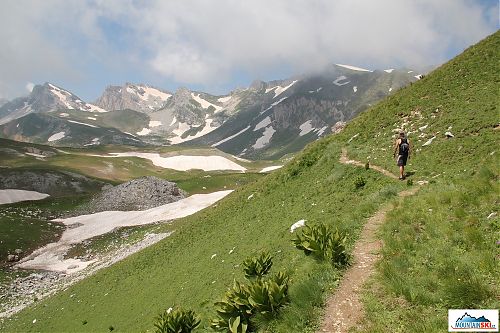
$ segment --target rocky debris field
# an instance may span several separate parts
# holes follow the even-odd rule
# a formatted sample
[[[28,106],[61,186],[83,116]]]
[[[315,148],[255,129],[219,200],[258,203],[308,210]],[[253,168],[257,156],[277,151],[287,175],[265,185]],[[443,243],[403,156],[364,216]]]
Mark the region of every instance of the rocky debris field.
[[[171,233],[147,233],[143,239],[131,244],[125,244],[116,248],[109,248],[105,250],[106,254],[88,257],[97,260],[94,264],[81,271],[74,274],[66,274],[58,272],[48,271],[34,271],[28,275],[20,274],[9,283],[0,284],[1,293],[0,294],[0,322],[26,307],[62,290],[103,268],[107,267],[169,236]]]
[[[121,211],[144,210],[156,207],[183,199],[187,196],[186,192],[178,188],[176,184],[153,176],[146,176],[126,182],[116,186],[106,186],[101,193],[92,198],[90,202],[84,205],[77,210],[74,215],[90,214],[105,211]]]

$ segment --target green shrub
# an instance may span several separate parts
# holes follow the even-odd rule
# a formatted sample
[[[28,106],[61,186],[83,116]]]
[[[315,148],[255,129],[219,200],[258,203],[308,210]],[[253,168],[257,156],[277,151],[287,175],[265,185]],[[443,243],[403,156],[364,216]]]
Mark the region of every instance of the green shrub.
[[[333,265],[342,267],[348,265],[349,261],[349,257],[347,253],[345,245],[347,237],[337,229],[334,231],[323,223],[318,225],[308,225],[300,231],[292,241],[297,249],[303,250],[306,255],[311,255],[316,259],[321,261],[326,260],[331,260]]]
[[[413,180],[412,179],[408,179],[407,182],[407,186],[413,186]]]
[[[355,189],[359,189],[365,186],[366,184],[366,180],[361,176],[359,176],[359,178],[358,176],[354,182]]]
[[[280,272],[268,278],[264,278],[272,266],[272,256],[267,252],[263,252],[257,257],[249,257],[243,263],[245,275],[247,279],[251,279],[248,286],[234,280],[232,288],[227,291],[222,301],[215,303],[216,310],[218,318],[212,320],[210,325],[214,330],[219,331],[242,333],[253,330],[250,319],[257,315],[266,320],[276,317],[280,309],[289,302],[289,277],[286,273]]]
[[[232,333],[246,333],[248,328],[248,326],[247,324],[240,321],[240,317],[236,317],[233,321],[232,317],[230,320],[229,318],[229,331]]]
[[[247,286],[236,281],[234,281],[232,288],[227,291],[222,301],[215,303],[216,311],[219,318],[215,319],[211,321],[211,327],[217,331],[228,331],[232,327],[236,324],[236,328],[241,329],[241,330],[233,332],[245,332],[249,326],[250,322],[249,321],[253,313],[249,300],[250,292]]]
[[[253,277],[261,278],[268,273],[272,266],[272,257],[268,252],[263,252],[257,257],[250,257],[246,259],[243,263],[243,268],[246,278],[255,278]]]
[[[200,319],[196,315],[194,311],[190,310],[184,310],[179,308],[179,309],[170,310],[166,310],[157,317],[154,325],[156,329],[155,333],[189,333],[193,331],[200,323]]]
[[[251,283],[248,289],[249,291],[249,301],[255,314],[263,315],[264,317],[271,318],[276,316],[280,309],[282,307],[289,302],[288,289],[289,276],[282,272],[280,272],[272,278],[265,280],[257,280]]]

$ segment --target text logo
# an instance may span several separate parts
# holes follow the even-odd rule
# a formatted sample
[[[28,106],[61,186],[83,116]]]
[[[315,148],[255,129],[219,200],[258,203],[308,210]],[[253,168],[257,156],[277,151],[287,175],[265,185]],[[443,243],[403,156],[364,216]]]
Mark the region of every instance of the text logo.
[[[450,309],[448,312],[448,332],[499,332],[498,324],[499,320],[499,314],[498,310],[489,310],[467,309]]]

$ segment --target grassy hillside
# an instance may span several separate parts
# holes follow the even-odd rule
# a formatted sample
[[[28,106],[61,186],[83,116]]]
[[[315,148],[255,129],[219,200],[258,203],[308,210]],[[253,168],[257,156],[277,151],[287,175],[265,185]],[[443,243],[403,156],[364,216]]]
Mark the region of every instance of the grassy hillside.
[[[442,331],[446,324],[446,310],[451,306],[498,308],[498,258],[498,247],[491,244],[499,235],[498,217],[488,219],[483,216],[498,206],[498,121],[498,85],[500,33],[496,33],[411,86],[401,90],[355,119],[341,133],[313,143],[284,168],[257,182],[241,188],[213,207],[164,227],[175,232],[167,239],[123,261],[24,311],[4,322],[3,331],[85,332],[104,331],[152,331],[152,319],[162,310],[175,305],[194,309],[203,318],[199,332],[210,331],[207,321],[215,316],[213,302],[219,300],[234,278],[242,279],[240,264],[246,257],[262,249],[270,250],[274,257],[274,270],[282,269],[291,273],[290,302],[278,319],[258,323],[262,332],[313,332],[318,321],[324,297],[334,288],[342,272],[327,265],[317,263],[292,247],[289,227],[300,219],[332,225],[349,232],[349,247],[353,244],[365,219],[408,184],[384,176],[373,170],[339,164],[338,159],[342,147],[347,147],[349,156],[381,165],[396,172],[391,150],[395,128],[405,127],[416,152],[410,161],[411,180],[430,182],[418,194],[393,212],[382,233],[386,245],[378,273],[372,284],[380,297],[367,296],[368,314],[365,325],[367,331]],[[406,318],[422,317],[422,313],[432,315],[419,326]],[[356,190],[354,182],[360,176],[366,179],[366,185]],[[476,289],[479,295],[464,294],[465,303],[455,295]],[[475,270],[468,259],[476,260],[480,268]],[[443,134],[450,130],[455,136],[447,140]],[[428,146],[421,145],[435,135],[434,141]]]

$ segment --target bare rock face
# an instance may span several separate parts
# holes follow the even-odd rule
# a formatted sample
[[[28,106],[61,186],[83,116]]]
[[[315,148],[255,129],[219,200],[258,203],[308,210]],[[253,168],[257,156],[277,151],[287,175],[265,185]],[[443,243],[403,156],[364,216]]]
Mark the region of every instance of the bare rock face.
[[[346,126],[346,122],[342,121],[337,121],[332,127],[331,129],[332,133],[337,134],[335,133],[340,133],[345,127]]]
[[[100,194],[96,196],[87,204],[78,210],[78,214],[83,213],[87,214],[96,212],[117,210],[120,211],[145,210],[180,200],[186,197],[187,193],[177,187],[175,183],[151,176],[139,178],[122,184],[104,189]]]
[[[121,110],[128,109],[146,113],[153,112],[163,107],[171,95],[171,94],[166,91],[146,85],[127,83],[123,86],[108,86],[101,97],[95,102],[96,105],[107,110]]]

